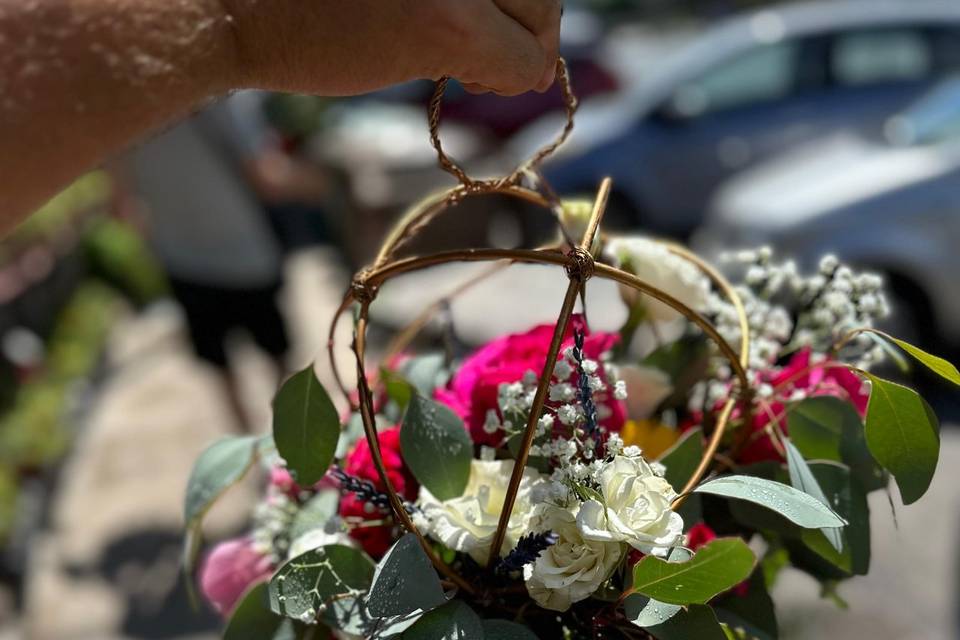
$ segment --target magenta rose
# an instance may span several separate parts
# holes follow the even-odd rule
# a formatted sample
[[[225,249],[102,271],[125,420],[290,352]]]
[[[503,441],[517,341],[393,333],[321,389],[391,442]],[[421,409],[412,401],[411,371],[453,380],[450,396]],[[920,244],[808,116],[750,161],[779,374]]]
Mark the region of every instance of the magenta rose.
[[[201,591],[216,611],[225,617],[229,616],[240,599],[251,587],[269,578],[274,568],[268,557],[255,551],[249,538],[238,538],[217,544],[206,557],[201,568],[199,578]]]
[[[751,441],[741,452],[738,461],[746,464],[769,460],[782,461],[782,457],[765,432],[767,426],[775,416],[781,428],[786,434],[787,428],[785,417],[786,403],[798,390],[804,397],[833,396],[850,402],[862,417],[865,413],[869,397],[862,380],[848,369],[829,361],[811,364],[811,348],[804,348],[793,356],[787,365],[781,369],[760,374],[762,380],[774,388],[774,396],[767,401],[769,411],[758,408],[754,411]]]
[[[496,446],[502,441],[502,431],[492,434],[485,432],[484,425],[488,410],[498,411],[498,391],[501,384],[519,382],[527,371],[532,371],[539,377],[544,365],[555,325],[540,325],[525,333],[508,335],[497,338],[478,349],[464,361],[448,385],[435,391],[435,399],[451,408],[464,420],[475,443]],[[614,346],[620,338],[617,334],[599,332],[585,335],[584,353],[587,358],[599,360],[600,355]],[[623,402],[614,400],[611,395],[606,402],[611,413],[600,423],[609,430],[618,431],[625,421],[625,408]],[[581,315],[571,319],[561,350],[573,345],[573,328],[588,331]]]

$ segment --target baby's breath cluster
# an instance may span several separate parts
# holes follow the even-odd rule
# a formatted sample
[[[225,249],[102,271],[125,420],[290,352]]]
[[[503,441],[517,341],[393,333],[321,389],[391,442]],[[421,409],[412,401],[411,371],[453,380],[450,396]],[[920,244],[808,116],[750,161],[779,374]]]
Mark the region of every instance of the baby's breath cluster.
[[[256,507],[253,514],[252,547],[257,553],[269,557],[274,565],[286,558],[290,547],[291,541],[289,537],[290,528],[300,508],[296,501],[289,496],[285,491],[272,484],[268,486],[266,496]]]

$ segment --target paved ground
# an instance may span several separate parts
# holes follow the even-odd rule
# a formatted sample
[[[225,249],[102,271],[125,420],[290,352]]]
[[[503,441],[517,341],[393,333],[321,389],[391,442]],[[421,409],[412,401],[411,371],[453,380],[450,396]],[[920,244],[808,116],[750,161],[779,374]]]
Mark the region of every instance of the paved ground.
[[[37,540],[30,564],[25,618],[0,633],[0,640],[176,638],[182,640],[215,638],[216,618],[189,613],[177,572],[181,521],[180,502],[189,469],[198,452],[215,437],[232,429],[215,377],[190,358],[175,311],[159,309],[144,317],[123,320],[112,340],[115,369],[96,404],[82,438],[67,467],[53,513],[51,529]],[[898,509],[900,528],[896,530],[884,495],[871,501],[875,529],[873,573],[840,588],[853,610],[846,614],[819,598],[816,585],[801,575],[786,575],[777,588],[784,638],[887,638],[899,640],[948,640],[956,635],[958,557],[954,549],[960,528],[960,429],[944,432],[944,456],[931,493],[916,506]],[[297,258],[291,265],[287,308],[295,344],[295,364],[302,365],[322,352],[328,319],[341,294],[344,276],[322,252]],[[241,530],[257,490],[255,479],[233,491],[210,515],[208,533],[215,539]],[[265,429],[270,390],[263,382],[263,363],[247,349],[239,353],[251,407],[259,407]],[[343,351],[344,367],[349,371],[349,353]]]

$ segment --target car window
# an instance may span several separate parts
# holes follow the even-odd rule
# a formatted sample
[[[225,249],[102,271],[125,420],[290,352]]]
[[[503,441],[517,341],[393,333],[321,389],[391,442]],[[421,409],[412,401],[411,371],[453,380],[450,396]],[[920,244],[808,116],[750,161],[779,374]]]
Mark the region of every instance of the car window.
[[[797,42],[783,42],[756,47],[716,66],[697,80],[681,87],[674,95],[671,108],[679,115],[685,117],[696,117],[712,112],[783,98],[790,93],[794,85],[799,47]]]
[[[856,86],[923,79],[931,74],[933,61],[929,42],[918,29],[900,29],[865,31],[841,34],[836,37],[831,66],[833,77],[841,85]]]

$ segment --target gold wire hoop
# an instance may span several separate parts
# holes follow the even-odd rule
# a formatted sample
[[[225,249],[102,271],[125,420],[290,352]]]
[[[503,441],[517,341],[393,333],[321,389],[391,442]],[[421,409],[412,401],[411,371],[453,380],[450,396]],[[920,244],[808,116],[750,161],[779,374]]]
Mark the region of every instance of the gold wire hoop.
[[[327,346],[333,376],[353,409],[359,411],[371,455],[397,521],[415,535],[437,569],[465,592],[475,594],[479,591],[443,561],[416,526],[389,478],[379,445],[372,394],[365,369],[366,339],[370,307],[382,285],[393,277],[442,264],[456,262],[494,262],[492,268],[460,289],[467,288],[505,265],[520,263],[553,265],[564,268],[569,281],[531,407],[490,550],[487,566],[491,569],[499,557],[541,411],[545,403],[552,373],[578,297],[583,293],[587,279],[596,276],[630,287],[673,308],[699,327],[714,343],[730,364],[738,383],[719,415],[699,465],[672,506],[676,510],[688,492],[704,477],[717,451],[738,399],[750,396],[750,382],[746,371],[749,354],[749,328],[743,306],[733,287],[715,269],[682,247],[667,243],[668,250],[692,263],[710,278],[735,307],[741,331],[739,354],[705,317],[666,292],[632,274],[596,261],[591,252],[605,211],[611,186],[611,178],[605,178],[600,184],[587,227],[579,243],[564,252],[558,247],[529,250],[519,249],[462,249],[396,259],[397,252],[438,216],[467,196],[494,193],[517,198],[550,210],[556,203],[541,193],[520,186],[519,181],[564,142],[572,129],[577,102],[573,95],[565,63],[559,59],[556,73],[564,96],[567,123],[558,138],[505,178],[490,180],[473,180],[443,151],[439,136],[439,111],[448,78],[439,81],[429,106],[430,139],[436,149],[440,166],[459,180],[459,186],[428,197],[413,206],[390,231],[372,265],[356,274],[331,322]],[[358,402],[354,405],[342,380],[334,357],[335,331],[341,317],[355,303],[359,304],[354,327],[353,351],[356,363]],[[422,321],[413,331],[403,335],[414,335],[427,321]]]

